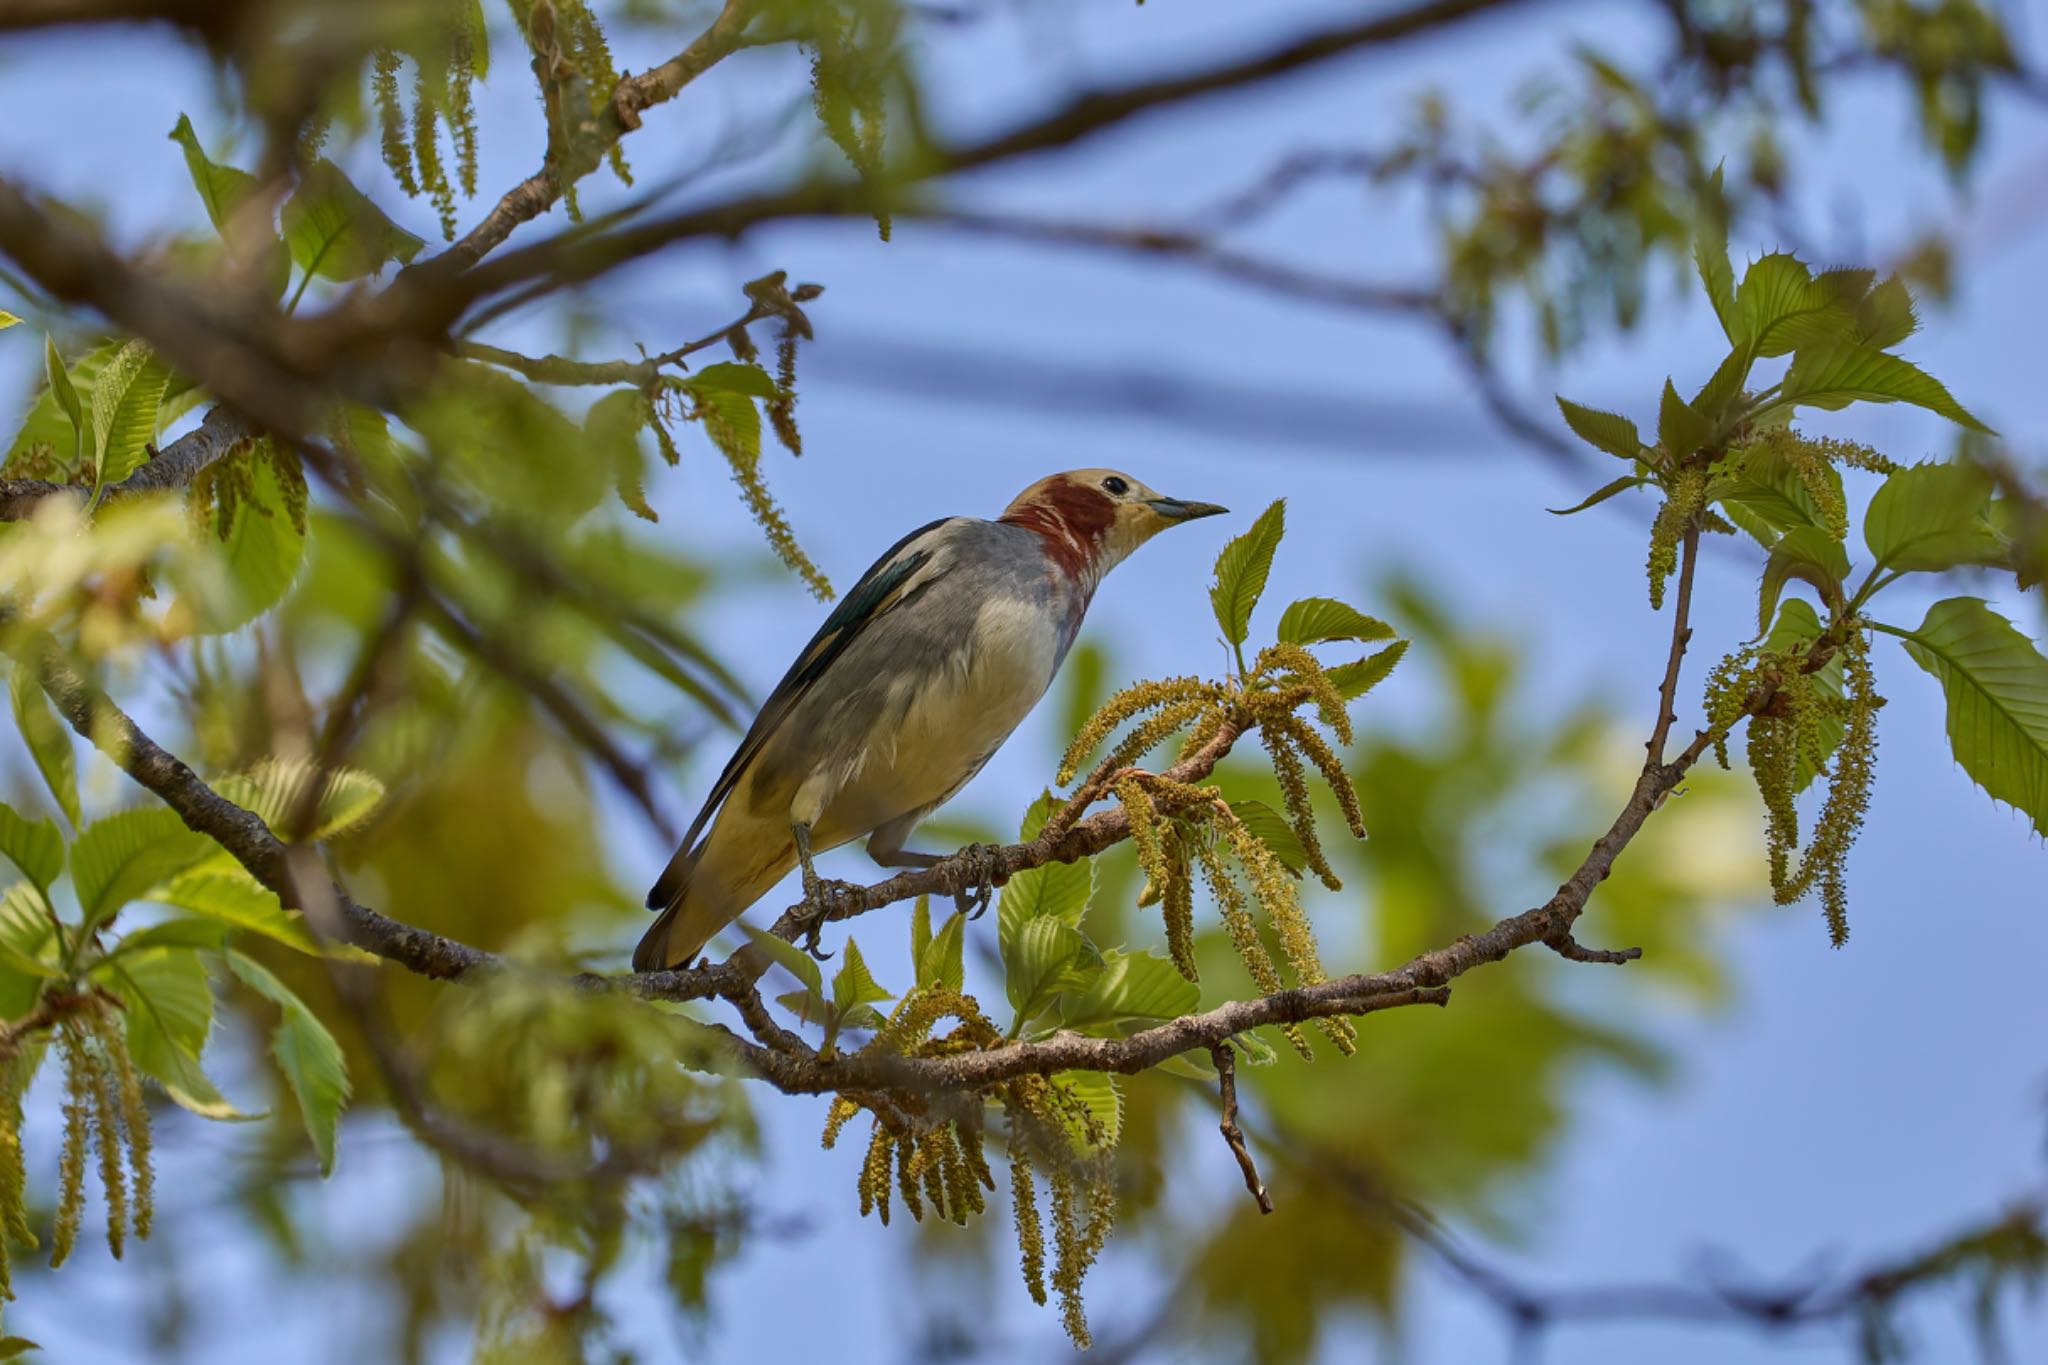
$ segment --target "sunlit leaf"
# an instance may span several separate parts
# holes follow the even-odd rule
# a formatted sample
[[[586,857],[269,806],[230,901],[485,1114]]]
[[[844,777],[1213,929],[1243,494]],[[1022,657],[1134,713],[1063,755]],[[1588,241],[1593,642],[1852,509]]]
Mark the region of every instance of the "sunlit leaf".
[[[53,822],[46,820],[29,820],[4,803],[0,803],[0,852],[34,883],[45,896],[64,868],[64,845],[61,833]]]
[[[1759,637],[1770,628],[1785,584],[1791,579],[1796,578],[1814,585],[1831,607],[1843,600],[1842,583],[1849,573],[1848,559],[1839,543],[1817,527],[1800,527],[1787,532],[1773,545],[1762,579],[1759,602]]]
[[[18,660],[10,674],[10,692],[17,728],[57,805],[74,828],[81,822],[76,780],[76,760],[70,730],[60,721],[34,678],[29,664]]]
[[[320,158],[302,172],[301,182],[283,206],[281,217],[285,240],[293,260],[307,274],[343,282],[374,273],[389,261],[410,262],[423,245],[422,239],[398,227],[331,162]]]
[[[1281,813],[1258,799],[1229,802],[1232,811],[1244,827],[1270,849],[1290,870],[1299,875],[1307,865],[1307,855],[1291,823]]]
[[[287,823],[299,807],[319,767],[311,758],[291,760],[266,759],[244,772],[226,775],[213,782],[216,792],[255,813],[275,829]],[[377,777],[359,769],[340,767],[330,770],[316,805],[307,838],[329,839],[357,827],[369,819],[384,798],[385,788]]]
[[[919,984],[937,984],[956,993],[964,987],[964,941],[965,915],[957,911],[948,919],[919,956],[918,965]]]
[[[271,1035],[272,1051],[296,1099],[319,1158],[322,1176],[331,1175],[335,1157],[335,1134],[340,1112],[350,1096],[351,1087],[342,1050],[327,1028],[293,991],[263,966],[243,954],[230,950],[226,960],[238,980],[281,1007],[281,1021]]]
[[[1285,499],[1272,502],[1247,531],[1230,541],[1217,559],[1211,596],[1215,617],[1227,640],[1234,645],[1242,645],[1248,634],[1250,618],[1266,586],[1274,554],[1284,532]]]
[[[1406,653],[1409,641],[1399,640],[1362,660],[1338,665],[1327,670],[1327,674],[1341,696],[1347,700],[1355,699],[1369,691],[1390,674]]]
[[[69,850],[74,887],[88,926],[102,924],[122,907],[212,852],[216,847],[212,840],[187,828],[174,811],[164,808],[144,808],[108,815],[84,828]]]
[[[2002,565],[2010,555],[2005,544],[1992,528],[1987,516],[1993,484],[1990,474],[1972,462],[1922,463],[1890,474],[1872,499],[1864,519],[1864,540],[1880,567],[1899,570],[1940,571],[1966,564]]]
[[[1811,347],[1797,352],[1785,376],[1776,404],[1837,410],[1855,401],[1883,403],[1902,401],[1932,411],[1974,431],[1991,431],[1953,398],[1942,384],[1904,359],[1864,344],[1848,342]]]
[[[812,956],[797,945],[768,932],[743,925],[754,945],[792,975],[812,994],[822,997],[824,993],[822,974],[818,963]]]
[[[1067,1091],[1084,1106],[1094,1128],[1068,1119],[1069,1134],[1076,1148],[1084,1151],[1094,1148],[1115,1146],[1121,1137],[1123,1110],[1122,1097],[1114,1077],[1105,1072],[1085,1071],[1068,1071],[1053,1074],[1052,1080]]]
[[[169,374],[145,342],[129,341],[96,376],[91,390],[90,411],[95,457],[101,484],[118,483],[147,460]]]
[[[1903,635],[1906,650],[1917,663],[1941,682],[1947,698],[1947,730],[1956,762],[1994,799],[2011,804],[2029,817],[2037,833],[2048,837],[2048,664],[2033,642],[1978,598],[1953,598],[1934,603],[1920,627]]]
[[[1134,953],[1114,950],[1104,953],[1102,966],[1087,975],[1083,986],[1066,994],[1060,1002],[1061,1027],[1083,1030],[1130,1022],[1141,1024],[1175,1018],[1193,1012],[1200,1003],[1200,987],[1184,978],[1170,960],[1153,952]]]
[[[1307,644],[1338,640],[1354,640],[1368,642],[1392,639],[1395,633],[1391,626],[1341,601],[1323,596],[1296,600],[1283,612],[1275,636],[1281,642]]]
[[[1062,991],[1083,981],[1078,969],[1084,940],[1077,930],[1055,918],[1041,917],[1024,921],[1015,934],[1002,944],[1006,992],[1019,1027],[1044,1011]]]
[[[1706,444],[1712,433],[1712,423],[1693,409],[1678,393],[1671,379],[1667,378],[1661,399],[1659,422],[1659,440],[1669,457],[1679,460],[1689,456]]]
[[[891,1000],[894,994],[880,985],[872,975],[855,941],[849,938],[845,946],[843,960],[832,981],[832,997],[834,1006],[843,1016],[861,1005]]]
[[[320,952],[297,911],[286,909],[275,893],[257,883],[239,868],[215,868],[209,861],[148,890],[140,899],[183,909],[236,929],[256,933],[302,952],[314,954]]]

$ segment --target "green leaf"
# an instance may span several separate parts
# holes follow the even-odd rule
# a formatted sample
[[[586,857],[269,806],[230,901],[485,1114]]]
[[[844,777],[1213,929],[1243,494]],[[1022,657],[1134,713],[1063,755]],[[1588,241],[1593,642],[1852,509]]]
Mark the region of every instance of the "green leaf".
[[[1987,433],[1991,430],[1961,406],[1938,381],[1903,359],[1865,344],[1843,342],[1799,350],[1785,376],[1775,405],[1837,409],[1856,401],[1884,403],[1903,401],[1937,413],[1969,429]]]
[[[0,803],[0,852],[22,872],[47,897],[50,888],[63,871],[65,858],[62,835],[53,821],[45,820],[29,820],[4,803]]]
[[[1148,1023],[1180,1017],[1195,1010],[1200,1002],[1200,987],[1184,978],[1170,960],[1153,952],[1134,953],[1112,950],[1104,955],[1103,967],[1089,975],[1084,986],[1062,997],[1060,1019],[1062,1027],[1086,1031],[1128,1022]]]
[[[1369,691],[1392,672],[1406,652],[1409,641],[1399,640],[1362,660],[1338,665],[1327,670],[1327,675],[1341,696],[1347,700],[1354,700]]]
[[[53,927],[54,916],[45,897],[29,882],[15,882],[0,893],[0,960],[8,970],[0,972],[0,1017],[12,1019],[31,1008],[44,980],[60,978],[63,974],[54,963],[57,953]]]
[[[1285,643],[1311,644],[1337,640],[1354,640],[1368,642],[1392,639],[1396,635],[1391,626],[1339,600],[1323,597],[1312,597],[1295,601],[1285,609],[1279,623],[1276,639]]]
[[[1293,827],[1281,813],[1258,799],[1229,802],[1230,808],[1244,827],[1270,849],[1289,870],[1300,875],[1307,865],[1307,855]]]
[[[286,822],[296,809],[318,766],[309,758],[290,760],[265,759],[249,770],[217,779],[213,785],[220,794],[258,815],[275,829]],[[317,841],[332,838],[366,823],[384,798],[385,788],[377,777],[361,770],[343,767],[331,771],[316,806],[309,837]]]
[[[915,975],[932,940],[929,895],[920,895],[914,904],[911,921],[911,962]]]
[[[1864,519],[1864,540],[1881,569],[1939,571],[1965,564],[2003,565],[2010,552],[1987,518],[1993,481],[1990,474],[1972,462],[1920,464],[1891,473],[1873,497]]]
[[[999,941],[1005,951],[1026,922],[1041,917],[1051,917],[1078,928],[1090,904],[1095,887],[1094,860],[1085,858],[1069,863],[1053,862],[1015,873],[1001,889],[998,904]],[[1020,841],[1028,842],[1038,837],[1050,815],[1065,803],[1048,790],[1028,808],[1020,824]]]
[[[82,412],[76,420],[67,414],[60,395],[50,387],[41,388],[8,449],[8,460],[45,446],[59,457],[60,467],[68,474],[78,473],[80,453],[88,453],[89,425]],[[120,348],[120,343],[106,342],[91,349],[69,368],[67,386],[74,400],[83,391],[89,391],[99,373]],[[46,367],[49,359],[46,347]]]
[[[0,1337],[0,1360],[15,1359],[25,1352],[33,1350],[41,1350],[39,1343],[27,1338],[16,1336]]]
[[[1598,449],[1626,460],[1634,462],[1643,456],[1643,444],[1633,421],[1617,413],[1585,407],[1558,396],[1556,402],[1567,424],[1575,434]]]
[[[272,1034],[272,1051],[297,1101],[308,1132],[318,1154],[323,1177],[332,1173],[335,1156],[335,1137],[339,1114],[351,1095],[351,1088],[341,1048],[326,1027],[292,990],[260,964],[236,951],[227,953],[228,966],[243,983],[281,1007],[281,1021]]]
[[[164,946],[145,950],[119,959],[101,960],[90,973],[122,998],[132,1037],[135,1020],[146,1019],[152,1023],[161,1042],[196,1062],[207,1043],[213,1019],[214,996],[205,966],[198,952],[189,948]]]
[[[878,984],[868,969],[855,941],[849,938],[844,950],[844,959],[832,982],[832,998],[835,1009],[843,1016],[858,1006],[894,999],[893,994]]]
[[[1900,276],[1894,274],[1887,277],[1862,298],[1857,307],[1856,339],[1879,349],[1888,349],[1902,342],[1918,330],[1919,323],[1911,293]]]
[[[82,404],[63,359],[52,338],[46,334],[45,363],[48,392],[76,430],[82,432],[85,428]]]
[[[0,330],[5,330],[19,324],[23,321],[20,317],[0,308]]]
[[[168,137],[181,145],[192,182],[203,203],[210,221],[217,231],[224,233],[228,222],[238,210],[260,187],[254,175],[235,167],[214,162],[207,157],[188,116],[181,113],[177,124]]]
[[[1086,1071],[1067,1071],[1054,1074],[1050,1079],[1079,1100],[1096,1127],[1092,1136],[1087,1127],[1070,1119],[1066,1120],[1070,1137],[1076,1149],[1085,1153],[1091,1150],[1115,1146],[1120,1137],[1122,1114],[1121,1095],[1113,1077],[1104,1072]]]
[[[757,947],[791,974],[811,993],[822,997],[824,993],[822,976],[818,962],[802,948],[776,935],[747,926],[742,926]]]
[[[175,812],[164,808],[146,808],[115,813],[84,827],[70,849],[71,872],[87,930],[106,922],[123,906],[210,854],[217,847],[211,839],[187,828]]]
[[[1678,393],[1668,376],[1661,400],[1659,422],[1659,440],[1670,459],[1682,459],[1694,453],[1707,443],[1713,432],[1712,423],[1693,410]]]
[[[645,456],[640,436],[648,418],[647,398],[637,389],[618,389],[599,398],[585,413],[583,428],[593,454],[612,467],[615,490],[624,505],[645,521],[658,522],[659,518],[647,501],[644,488]]]
[[[718,390],[745,395],[752,398],[773,399],[780,397],[782,392],[772,377],[758,365],[739,362],[721,362],[701,368],[683,380],[684,385],[693,390]]]
[[[1736,523],[1768,550],[1785,531],[1810,526],[1832,535],[1826,519],[1797,471],[1788,458],[1768,446],[1752,446],[1744,450],[1730,472],[1713,481],[1708,490],[1709,501],[1719,503]],[[1823,466],[1822,475],[1840,497],[1842,485],[1840,471],[1830,464]]]
[[[833,1012],[831,1006],[817,993],[801,989],[776,995],[775,1001],[804,1024],[822,1021]]]
[[[1758,635],[1762,635],[1770,628],[1786,581],[1797,578],[1814,585],[1831,608],[1843,602],[1841,583],[1849,574],[1848,560],[1841,546],[1822,530],[1815,527],[1799,527],[1787,532],[1773,546],[1763,574],[1760,595]]]
[[[2031,640],[1977,598],[1951,598],[1933,604],[1919,629],[1903,634],[1905,647],[1915,662],[1941,682],[1947,698],[1947,731],[1956,761],[1992,798],[2013,805],[2029,817],[2037,833],[2048,837],[2048,664]]]
[[[1741,392],[1754,361],[1754,353],[1747,344],[1737,344],[1694,398],[1691,405],[1698,414],[1711,423],[1719,424],[1726,415],[1728,406]]]
[[[169,379],[169,371],[155,359],[151,347],[139,339],[125,344],[93,381],[90,412],[99,484],[116,484],[146,461],[156,429],[160,405]]]
[[[1285,499],[1273,501],[1247,531],[1230,541],[1217,559],[1211,596],[1215,617],[1227,640],[1234,646],[1241,646],[1247,638],[1250,618],[1266,586],[1274,554],[1284,533]]]
[[[340,282],[376,273],[388,261],[410,262],[423,245],[422,239],[400,228],[354,186],[332,162],[322,158],[303,171],[300,184],[283,206],[281,220],[287,247],[298,266],[308,274]]]
[[[956,912],[946,922],[919,956],[918,979],[921,985],[937,984],[956,993],[964,988],[964,914]]]
[[[1737,304],[1742,316],[1743,337],[1756,357],[1775,357],[1805,346],[1826,344],[1849,335],[1854,319],[1840,276],[1814,281],[1805,265],[1787,253],[1772,253],[1751,264],[1738,291]]]
[[[1811,604],[1795,596],[1784,601],[1765,643],[1770,651],[1782,654],[1807,646],[1823,632],[1823,625]],[[1839,745],[1846,731],[1846,719],[1823,710],[1816,721],[1820,742],[1819,764],[1801,747],[1797,761],[1794,792],[1804,791],[1821,772],[1821,766]],[[1839,649],[1821,669],[1811,675],[1812,684],[1830,701],[1840,700],[1844,689],[1844,663]]]
[[[1002,944],[1006,992],[1015,1013],[1015,1024],[1018,1029],[1050,1006],[1061,992],[1084,981],[1080,970],[1084,940],[1079,931],[1055,918],[1042,917],[1025,921],[1014,936]]]
[[[1630,489],[1647,484],[1651,480],[1639,475],[1624,475],[1603,486],[1575,505],[1564,509],[1546,508],[1552,515],[1567,516],[1586,510]]]
[[[76,781],[75,755],[70,731],[57,717],[26,662],[17,662],[10,675],[11,700],[17,726],[41,775],[63,814],[75,829],[81,817]]]
[[[180,916],[124,934],[107,956],[118,957],[153,948],[165,947],[217,951],[224,946],[231,933],[227,926],[208,919]]]
[[[316,955],[321,951],[304,926],[299,911],[285,909],[277,895],[251,878],[237,865],[218,869],[206,862],[149,890],[141,899],[182,909],[238,930],[256,933],[302,952]]]
[[[221,634],[244,627],[280,602],[295,580],[305,557],[306,537],[293,517],[273,461],[260,450],[242,457],[247,474],[224,541],[208,538],[207,543],[219,550],[220,579],[189,599],[193,609],[192,627],[200,633]]]
[[[1717,167],[1709,183],[1709,193],[1696,223],[1694,257],[1704,288],[1730,342],[1739,342],[1742,330],[1740,316],[1736,306],[1733,274],[1728,252],[1725,202],[1722,195],[1722,170]]]

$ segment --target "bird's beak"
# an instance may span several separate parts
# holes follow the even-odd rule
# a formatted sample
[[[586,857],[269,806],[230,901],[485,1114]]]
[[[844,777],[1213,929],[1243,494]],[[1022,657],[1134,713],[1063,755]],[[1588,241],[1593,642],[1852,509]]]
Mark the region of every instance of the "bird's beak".
[[[1176,498],[1162,497],[1149,500],[1147,504],[1155,513],[1171,521],[1183,521],[1227,513],[1229,509],[1214,503],[1184,501]]]

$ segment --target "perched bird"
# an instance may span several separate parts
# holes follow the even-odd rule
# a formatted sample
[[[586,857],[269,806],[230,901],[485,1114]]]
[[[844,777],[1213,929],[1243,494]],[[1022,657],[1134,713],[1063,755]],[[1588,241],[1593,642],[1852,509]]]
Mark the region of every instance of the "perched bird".
[[[1104,575],[1141,544],[1170,525],[1227,511],[1218,505],[1167,498],[1122,472],[1096,468],[1052,475],[1029,486],[993,521],[954,516],[924,525],[887,550],[838,604],[767,700],[646,901],[660,916],[634,952],[640,972],[686,965],[713,935],[761,897],[794,866],[802,866],[805,900],[817,914],[826,888],[813,867],[813,855],[866,836],[869,855],[886,868],[929,867],[941,857],[904,848],[916,824],[973,778],[1047,690]]]

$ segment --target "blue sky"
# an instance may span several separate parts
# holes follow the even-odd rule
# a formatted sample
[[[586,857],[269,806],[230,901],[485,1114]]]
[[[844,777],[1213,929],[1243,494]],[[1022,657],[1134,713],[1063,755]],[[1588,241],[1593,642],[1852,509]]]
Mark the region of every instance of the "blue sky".
[[[1472,620],[1500,626],[1538,650],[1530,685],[1540,701],[1598,688],[1647,726],[1661,645],[1642,593],[1640,524],[1620,515],[1557,520],[1541,510],[1581,493],[1489,427],[1443,348],[1415,329],[1266,298],[1172,268],[981,241],[901,223],[892,245],[857,223],[777,228],[645,268],[613,298],[622,336],[651,342],[700,333],[732,312],[736,282],[775,267],[827,285],[802,405],[808,452],[800,467],[771,456],[770,477],[807,549],[842,584],[903,530],[941,514],[994,512],[1021,486],[1057,467],[1122,466],[1164,490],[1250,510],[1287,496],[1292,532],[1274,571],[1274,601],[1366,583],[1378,567],[1407,563],[1438,580]],[[1747,916],[1729,931],[1739,998],[1709,1018],[1649,998],[1641,1005],[1680,1059],[1677,1083],[1658,1092],[1609,1076],[1586,1080],[1573,1133],[1529,1196],[1528,1241],[1489,1253],[1544,1283],[1685,1275],[1705,1247],[1726,1248],[1762,1276],[1909,1247],[2042,1181],[2048,1008],[2042,850],[2021,819],[1990,805],[1946,755],[1935,683],[1888,648],[1877,657],[1887,710],[1877,796],[1852,866],[1855,940],[1831,952],[1811,907]],[[1130,127],[1069,154],[971,180],[960,191],[977,202],[1114,219],[1195,207],[1301,146],[1383,141],[1418,87],[1441,82],[1473,113],[1508,110],[1511,91],[1587,38],[1629,58],[1652,36],[1639,6],[1548,7]],[[1961,220],[1982,244],[1953,310],[1934,310],[1908,351],[2032,458],[2048,449],[2037,318],[2048,276],[2048,237],[2023,228],[2048,179],[2048,114],[2001,99],[1975,203],[1958,205],[1918,154],[1905,101],[1871,87],[1852,91],[1823,143],[1804,215],[1821,238],[1853,196],[1867,249],[1881,258],[1927,227]],[[766,1101],[775,1207],[806,1214],[810,1235],[760,1246],[724,1276],[717,1328],[694,1359],[747,1360],[807,1355],[828,1323],[841,1362],[902,1360],[902,1303],[919,1285],[905,1235],[858,1219],[849,1194],[858,1151],[817,1152],[818,1101]],[[124,234],[200,216],[167,129],[188,110],[212,146],[222,130],[200,59],[152,34],[118,37],[114,83],[75,64],[76,38],[16,43],[0,61],[0,172],[108,205]],[[1064,4],[972,29],[940,46],[935,104],[970,125],[997,125],[1068,89],[1164,69],[1350,11],[1342,5],[1184,3],[1090,10]],[[874,338],[1171,373],[1191,386],[1327,394],[1358,427],[1320,446],[1065,408],[1056,389],[1004,408],[952,401],[867,382],[855,349]],[[1152,544],[1106,583],[1087,626],[1126,668],[1157,676],[1214,666],[1201,582],[1228,527],[1203,522]],[[1704,372],[1720,355],[1704,307],[1658,307],[1651,329],[1586,350],[1559,376],[1519,373],[1532,397],[1554,388],[1643,415],[1667,370]],[[1377,279],[1419,270],[1429,249],[1407,204],[1313,197],[1263,231],[1256,243]],[[136,1325],[121,1275],[94,1247],[8,1315],[63,1360],[124,1360]],[[207,1359],[331,1358],[364,1305],[285,1286],[215,1304]],[[628,147],[644,185],[680,170],[794,70],[750,56],[719,70],[678,107],[654,111]],[[793,580],[763,574],[697,623],[758,694],[769,687],[821,613]],[[1839,1360],[1833,1336],[1770,1344],[1739,1332],[1607,1327],[1558,1336],[1553,1362]],[[390,1135],[364,1130],[345,1139],[341,1176],[302,1195],[313,1215],[373,1236],[378,1209],[433,1196],[431,1182]],[[758,538],[716,463],[697,459],[659,481],[663,529],[708,556],[759,557]],[[1495,1319],[1426,1269],[1414,1292],[1406,1359],[1421,1365],[1504,1358]],[[523,70],[501,52],[500,81],[482,92],[486,188],[530,172],[540,133]],[[1042,782],[1054,736],[1038,715],[959,800],[960,808],[1002,824]],[[168,1221],[196,1290],[249,1285],[261,1265],[194,1197]],[[1042,1359],[1064,1354],[1055,1315],[1031,1308],[1012,1274],[998,1273],[981,1313],[1005,1356]],[[1701,569],[1700,651],[1748,634],[1756,565],[1719,555]],[[1946,451],[1944,424],[1916,410],[1872,409],[1833,426],[1909,460]],[[1099,1330],[1148,1310],[1148,1274],[1127,1258],[1099,1271],[1089,1295]],[[198,1189],[243,1135],[180,1122],[162,1144]],[[1957,1312],[1946,1306],[1912,1317],[1940,1361],[1965,1350]],[[621,819],[615,855],[631,881],[666,857]],[[1365,723],[1395,724],[1427,702],[1398,682]],[[1228,1192],[1232,1176],[1221,1147],[1190,1154],[1190,1169]],[[1331,1323],[1329,1360],[1360,1359],[1364,1327]],[[674,805],[690,806],[720,754],[674,776]],[[659,1360],[678,1349],[652,1313],[634,1335]],[[2048,1354],[2048,1320],[2023,1324],[2018,1359]],[[432,214],[384,195],[399,220],[426,235]],[[637,70],[663,54],[624,37],[620,65]],[[11,394],[31,361],[0,336]],[[2021,34],[2048,21],[2039,1],[2018,8]],[[1925,601],[1900,600],[1891,615],[1915,621]],[[44,135],[62,104],[61,143]]]

